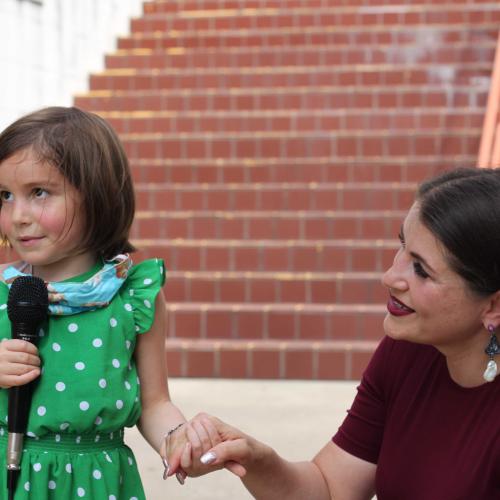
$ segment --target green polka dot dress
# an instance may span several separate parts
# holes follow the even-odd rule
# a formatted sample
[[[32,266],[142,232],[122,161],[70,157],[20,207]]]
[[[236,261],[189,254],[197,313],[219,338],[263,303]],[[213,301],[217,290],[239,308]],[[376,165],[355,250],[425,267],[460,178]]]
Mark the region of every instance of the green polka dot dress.
[[[68,316],[50,316],[38,345],[43,368],[34,391],[15,499],[45,499],[136,500],[145,498],[133,453],[123,442],[123,428],[135,425],[141,413],[140,385],[133,356],[137,335],[147,332],[152,327],[155,299],[165,279],[163,260],[146,260],[132,267],[124,284],[108,306],[97,310]],[[8,390],[0,390],[0,498],[7,498],[6,479],[6,465]],[[0,338],[11,338],[11,333],[6,308],[8,289],[4,283],[0,283]],[[70,281],[84,281],[95,273],[94,269]]]

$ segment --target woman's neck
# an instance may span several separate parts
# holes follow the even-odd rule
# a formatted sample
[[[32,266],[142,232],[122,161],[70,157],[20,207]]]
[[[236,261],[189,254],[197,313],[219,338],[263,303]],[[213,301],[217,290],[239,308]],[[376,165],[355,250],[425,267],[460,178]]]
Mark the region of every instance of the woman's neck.
[[[448,369],[450,376],[454,382],[463,387],[468,388],[476,387],[488,383],[483,379],[483,374],[489,359],[484,350],[488,342],[488,334],[485,332],[480,332],[472,341],[465,345],[461,349],[447,350],[438,349],[445,355]]]

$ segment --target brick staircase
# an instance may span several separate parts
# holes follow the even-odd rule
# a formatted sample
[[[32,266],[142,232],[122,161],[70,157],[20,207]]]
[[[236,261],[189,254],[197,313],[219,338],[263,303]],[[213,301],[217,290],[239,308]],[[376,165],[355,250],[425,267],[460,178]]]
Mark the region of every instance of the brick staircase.
[[[123,138],[136,180],[138,211],[132,234],[142,257],[157,256],[164,258],[170,271],[166,291],[170,321],[168,362],[171,375],[270,378],[358,378],[381,335],[386,295],[380,283],[381,272],[391,263],[397,244],[396,235],[418,181],[440,169],[475,164],[500,18],[499,2],[446,0],[158,0],[145,2],[143,17],[131,21],[131,35],[118,41],[118,50],[106,58],[106,71],[90,76],[90,93],[75,97],[75,105],[97,112],[110,121]]]

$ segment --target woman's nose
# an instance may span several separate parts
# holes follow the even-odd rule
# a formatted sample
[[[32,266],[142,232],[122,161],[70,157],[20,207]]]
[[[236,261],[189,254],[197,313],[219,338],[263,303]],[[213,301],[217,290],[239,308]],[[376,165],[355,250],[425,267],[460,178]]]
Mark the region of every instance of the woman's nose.
[[[388,288],[392,288],[400,290],[405,290],[408,286],[407,281],[405,273],[406,267],[403,262],[404,260],[403,249],[400,249],[396,254],[393,261],[392,265],[388,268],[382,276],[381,281],[384,286]]]

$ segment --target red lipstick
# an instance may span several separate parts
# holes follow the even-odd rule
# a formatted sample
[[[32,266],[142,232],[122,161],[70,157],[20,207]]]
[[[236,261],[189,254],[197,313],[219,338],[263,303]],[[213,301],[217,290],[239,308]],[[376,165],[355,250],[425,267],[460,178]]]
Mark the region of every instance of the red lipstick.
[[[415,311],[407,306],[403,303],[395,298],[394,296],[390,295],[387,305],[387,309],[390,314],[396,316],[403,316],[414,313]]]

